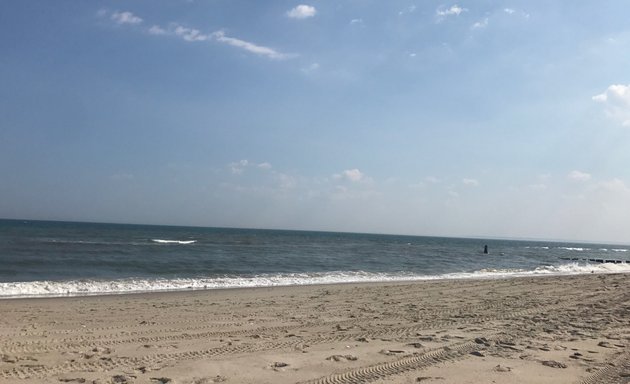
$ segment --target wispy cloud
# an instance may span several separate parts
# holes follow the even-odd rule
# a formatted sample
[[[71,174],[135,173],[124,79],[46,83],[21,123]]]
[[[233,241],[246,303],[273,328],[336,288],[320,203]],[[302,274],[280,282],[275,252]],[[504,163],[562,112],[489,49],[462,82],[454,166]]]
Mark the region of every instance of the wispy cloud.
[[[407,8],[400,11],[399,12],[398,14],[402,16],[403,15],[407,13],[413,13],[417,10],[417,6],[413,5],[412,5],[408,7]]]
[[[207,33],[195,28],[190,27],[176,23],[171,23],[166,27],[154,24],[150,27],[145,29],[146,33],[156,36],[170,36],[177,37],[188,42],[216,42],[232,46],[257,55],[277,60],[282,60],[292,58],[296,56],[295,54],[286,54],[272,48],[227,35],[223,30]],[[143,19],[129,11],[111,13],[106,10],[101,10],[97,13],[101,17],[109,17],[114,23],[118,24],[137,25],[142,23]]]
[[[249,164],[248,160],[244,159],[237,162],[233,162],[228,165],[229,168],[232,174],[239,175],[243,173],[245,169]]]
[[[154,26],[150,27],[147,31],[149,34],[156,35],[165,35],[169,32],[157,25],[152,25]]]
[[[463,180],[462,178],[462,183],[467,186],[476,187],[480,184],[478,180],[469,178],[464,178]]]
[[[315,7],[308,5],[301,4],[290,10],[286,13],[288,18],[299,19],[304,19],[308,18],[313,17],[318,13]]]
[[[590,180],[592,176],[590,174],[576,170],[572,170],[567,176],[568,179],[574,181],[583,182],[588,181]]]
[[[128,11],[122,12],[113,12],[110,16],[111,20],[118,24],[130,24],[134,25],[142,23],[143,19],[139,17]]]
[[[623,126],[630,127],[630,85],[613,84],[608,87],[606,91],[601,94],[596,95],[592,97],[593,101],[604,104],[606,114],[611,118],[620,122]]]
[[[302,67],[301,71],[306,74],[311,74],[319,70],[320,66],[320,64],[318,63],[313,63],[303,68]]]
[[[491,12],[487,13],[487,16],[477,21],[471,25],[471,30],[479,30],[484,29],[488,27],[492,24],[493,25],[496,18],[518,18],[529,19],[529,14],[523,11],[518,11],[512,8],[502,8],[504,9],[495,10]],[[448,10],[443,11],[442,17],[447,17]],[[459,15],[461,12],[457,13],[451,12],[451,14],[455,15]],[[462,12],[467,11],[467,9],[463,9]]]
[[[471,28],[474,29],[483,29],[487,27],[489,23],[489,17],[488,19],[487,17],[482,20],[474,23]]]
[[[468,9],[460,7],[459,5],[452,5],[451,7],[447,8],[438,8],[436,11],[436,17],[438,18],[438,22],[448,17],[452,16],[456,16],[460,15],[460,14],[468,11]]]
[[[192,42],[199,41],[207,41],[211,39],[211,35],[202,33],[200,30],[192,28],[185,27],[180,25],[178,25],[174,28],[173,32],[176,36],[180,37],[186,41]]]
[[[614,178],[614,179],[607,181],[606,181],[599,183],[599,187],[607,191],[622,192],[626,194],[630,195],[630,186],[627,186],[622,180],[618,178]]]
[[[367,181],[367,179],[364,173],[362,173],[359,169],[353,168],[355,169],[351,169],[345,170],[339,174],[337,174],[333,175],[333,178],[339,180],[345,180],[353,182],[356,182]]]
[[[264,171],[268,171],[272,169],[272,165],[268,162],[254,163],[246,159],[244,159],[239,161],[230,163],[228,164],[228,168],[232,174],[236,175],[240,175],[244,173],[247,168],[258,169]]]
[[[510,8],[504,8],[503,11],[506,14],[512,16],[520,16],[526,19],[530,18],[530,14],[524,11],[517,11],[516,9]]]
[[[291,58],[296,56],[291,54],[285,54],[277,51],[271,48],[264,46],[257,45],[253,43],[247,41],[232,37],[227,36],[223,31],[218,31],[211,34],[211,35],[216,41],[236,47],[258,55],[267,57],[273,59],[282,60]]]

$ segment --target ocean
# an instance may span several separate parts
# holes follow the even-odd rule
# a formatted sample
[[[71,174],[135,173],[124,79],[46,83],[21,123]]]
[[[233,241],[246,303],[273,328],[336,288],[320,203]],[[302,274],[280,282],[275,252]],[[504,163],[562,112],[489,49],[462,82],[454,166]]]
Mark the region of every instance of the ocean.
[[[630,272],[630,246],[596,244],[407,236],[321,232],[82,223],[14,220],[0,220],[0,298],[92,295],[160,291],[301,285],[337,283],[485,278],[514,278],[519,276]],[[489,254],[482,253],[486,244]]]

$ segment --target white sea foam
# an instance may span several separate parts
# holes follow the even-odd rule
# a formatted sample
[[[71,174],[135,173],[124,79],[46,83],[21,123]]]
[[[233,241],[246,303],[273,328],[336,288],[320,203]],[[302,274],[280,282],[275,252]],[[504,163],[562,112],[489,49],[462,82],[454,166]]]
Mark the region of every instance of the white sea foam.
[[[628,252],[628,249],[612,249],[613,252]]]
[[[590,250],[590,248],[574,247],[559,247],[559,249],[562,249],[572,251],[576,251],[580,252]]]
[[[170,240],[156,239],[152,239],[153,242],[161,244],[192,244],[196,242],[196,240]]]
[[[268,275],[263,275],[248,277],[184,278],[168,279],[131,279],[109,280],[37,281],[31,282],[8,282],[0,283],[0,298],[35,297],[51,297],[93,295],[170,291],[261,287],[373,282],[419,281],[424,280],[510,278],[543,275],[572,275],[596,273],[630,273],[630,263],[615,264],[611,263],[583,264],[572,263],[555,266],[542,266],[533,270],[513,269],[484,269],[472,272],[453,273],[438,275],[421,275],[406,273],[334,272],[322,273],[303,273]]]

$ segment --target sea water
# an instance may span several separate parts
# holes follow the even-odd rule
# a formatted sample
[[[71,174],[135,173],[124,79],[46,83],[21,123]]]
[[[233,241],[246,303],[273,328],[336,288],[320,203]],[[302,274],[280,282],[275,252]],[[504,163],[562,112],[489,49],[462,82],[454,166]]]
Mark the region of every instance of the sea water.
[[[159,291],[336,283],[514,277],[535,275],[630,272],[630,263],[597,263],[606,260],[630,261],[630,247],[621,245],[475,239],[273,230],[157,226],[8,220],[0,220],[0,298],[85,295]],[[488,245],[489,253],[483,254],[484,245]]]

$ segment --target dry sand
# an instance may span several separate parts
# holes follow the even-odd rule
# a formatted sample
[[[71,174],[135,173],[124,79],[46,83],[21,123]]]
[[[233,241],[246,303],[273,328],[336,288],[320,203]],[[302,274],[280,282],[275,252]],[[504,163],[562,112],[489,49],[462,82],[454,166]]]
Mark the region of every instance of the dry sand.
[[[422,383],[427,384],[476,383],[627,383],[630,379],[630,275],[589,275],[570,277],[546,277],[499,280],[481,280],[246,289],[72,298],[0,300],[0,383],[308,383]]]

